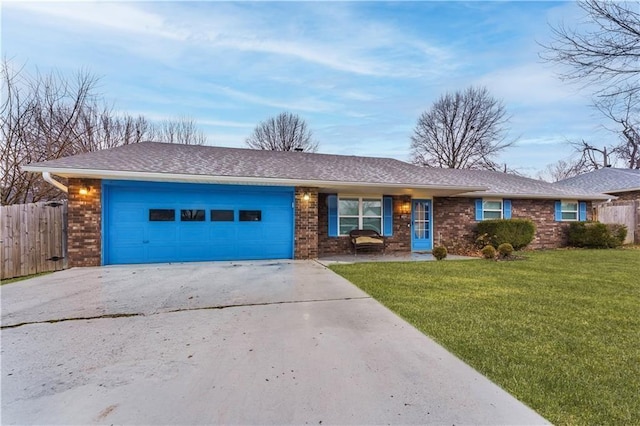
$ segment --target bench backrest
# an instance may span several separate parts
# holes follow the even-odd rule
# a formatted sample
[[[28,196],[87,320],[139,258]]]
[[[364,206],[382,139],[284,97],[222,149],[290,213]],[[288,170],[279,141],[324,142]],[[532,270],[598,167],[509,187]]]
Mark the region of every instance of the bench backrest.
[[[374,230],[364,229],[356,229],[349,232],[350,237],[355,238],[361,236],[374,237],[381,238],[381,236],[378,232]]]

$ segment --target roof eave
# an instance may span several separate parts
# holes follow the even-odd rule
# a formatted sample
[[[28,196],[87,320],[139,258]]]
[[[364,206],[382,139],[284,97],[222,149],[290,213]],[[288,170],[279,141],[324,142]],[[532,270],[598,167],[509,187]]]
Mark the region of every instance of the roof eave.
[[[485,192],[478,192],[474,193],[464,193],[455,196],[460,197],[465,197],[465,198],[482,196],[483,197],[511,198],[516,199],[552,199],[557,200],[561,199],[566,200],[603,201],[618,198],[614,196],[605,194],[550,194],[522,193],[507,193]]]
[[[25,165],[22,169],[29,172],[48,172],[66,178],[80,178],[126,180],[204,183],[237,184],[269,185],[278,186],[305,186],[323,188],[351,188],[355,187],[380,188],[395,188],[402,189],[407,188],[425,190],[446,190],[456,194],[478,191],[486,191],[488,187],[476,186],[444,185],[429,185],[406,183],[364,182],[315,180],[306,179],[274,178],[238,176],[226,176],[182,174],[155,172],[145,172],[114,170],[55,168]]]
[[[616,190],[606,191],[606,193],[611,194],[615,194],[629,192],[640,191],[640,187],[631,187],[633,188],[618,189]]]

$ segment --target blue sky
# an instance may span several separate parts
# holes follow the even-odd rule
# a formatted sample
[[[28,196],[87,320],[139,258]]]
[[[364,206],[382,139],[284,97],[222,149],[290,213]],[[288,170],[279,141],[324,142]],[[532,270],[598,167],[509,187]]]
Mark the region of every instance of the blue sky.
[[[70,75],[83,68],[101,77],[99,91],[118,109],[154,120],[187,116],[194,118],[207,135],[211,145],[244,147],[244,141],[258,122],[286,110],[300,115],[311,127],[323,153],[392,157],[407,161],[410,157],[410,136],[418,118],[442,93],[484,84],[494,96],[502,99],[511,117],[510,136],[519,140],[499,160],[529,175],[572,153],[565,141],[583,139],[602,146],[616,137],[602,128],[605,121],[589,105],[589,95],[557,79],[554,67],[539,60],[540,45],[550,38],[548,23],[576,23],[582,14],[574,2],[114,2],[3,2],[2,7],[2,55],[21,65],[46,71],[53,68]]]

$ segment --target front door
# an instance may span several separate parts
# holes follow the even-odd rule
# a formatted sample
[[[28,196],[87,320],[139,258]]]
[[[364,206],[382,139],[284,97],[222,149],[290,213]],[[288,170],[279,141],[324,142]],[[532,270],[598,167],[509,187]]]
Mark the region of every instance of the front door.
[[[412,251],[427,251],[432,250],[433,246],[432,245],[432,217],[431,200],[415,200],[414,198],[412,205]]]

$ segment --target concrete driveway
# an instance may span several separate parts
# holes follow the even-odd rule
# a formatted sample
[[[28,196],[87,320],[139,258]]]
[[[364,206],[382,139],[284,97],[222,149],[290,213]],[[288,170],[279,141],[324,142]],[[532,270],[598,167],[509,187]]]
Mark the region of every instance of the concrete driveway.
[[[313,261],[285,261],[277,262],[231,262],[122,266],[74,269],[2,286],[1,424],[461,424],[543,424],[545,420],[345,280]]]

